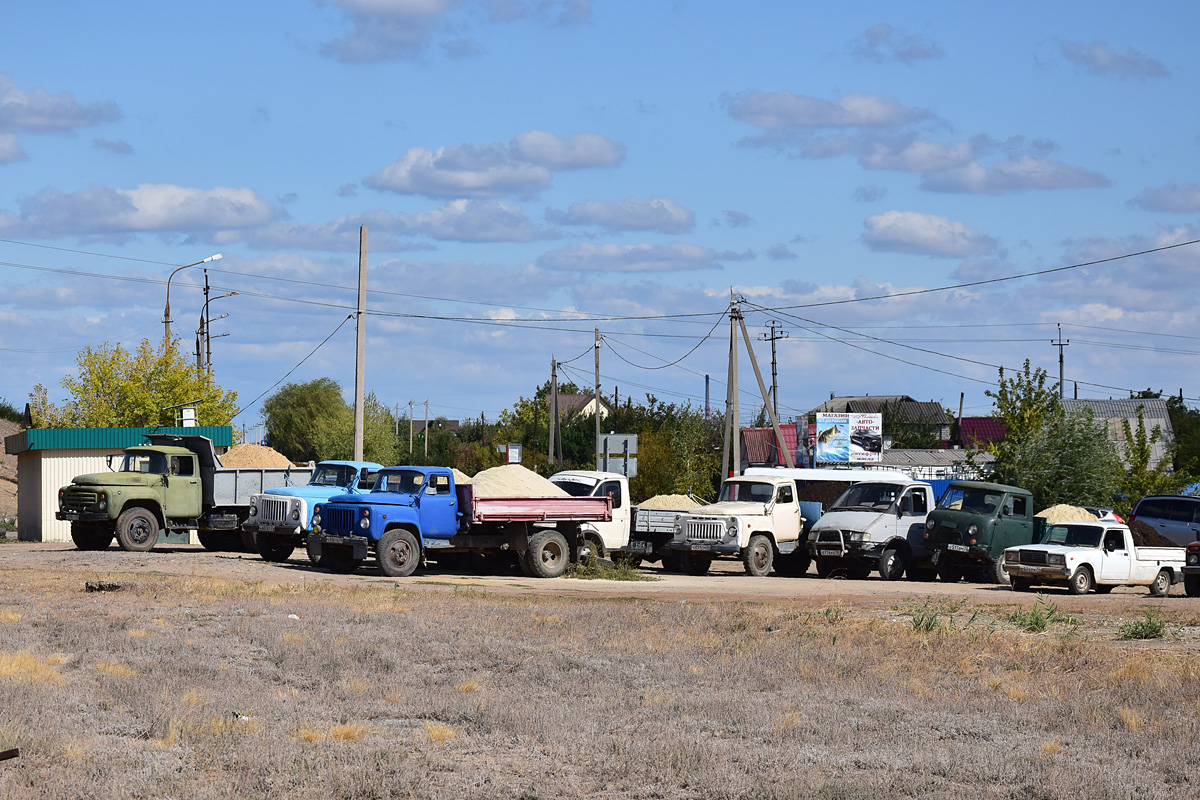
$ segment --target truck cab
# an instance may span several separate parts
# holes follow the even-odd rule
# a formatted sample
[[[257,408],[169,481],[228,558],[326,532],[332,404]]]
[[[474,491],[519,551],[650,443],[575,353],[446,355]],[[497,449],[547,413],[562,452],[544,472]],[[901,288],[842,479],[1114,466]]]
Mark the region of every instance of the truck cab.
[[[680,553],[685,571],[694,575],[706,574],[714,558],[723,556],[740,558],[748,575],[763,576],[770,574],[777,555],[789,555],[797,549],[804,524],[793,481],[782,475],[747,475],[724,480],[717,503],[699,507],[679,515],[675,524],[675,534],[668,547]]]
[[[975,481],[954,481],[949,484],[935,508],[927,517],[925,537],[932,563],[943,581],[956,582],[966,577],[976,577],[984,581],[1005,584],[1010,583],[1003,556],[1007,548],[1036,542],[1041,536],[1043,525],[1040,519],[1035,522],[1032,496],[1029,491],[1013,486]]]
[[[582,526],[585,542],[586,554],[602,558],[614,552],[625,550],[629,544],[631,529],[631,505],[628,480],[625,476],[617,473],[586,470],[570,470],[553,474],[549,480],[572,496],[597,497],[610,497],[612,501],[612,520],[605,522],[591,522]]]
[[[806,545],[815,562],[818,575],[826,578],[841,569],[851,578],[863,578],[876,568],[885,580],[898,580],[907,572],[912,579],[932,579],[933,573],[921,566],[928,558],[924,537],[926,518],[933,504],[933,488],[927,483],[905,479],[900,481],[892,480],[864,481],[851,485],[813,526]]]

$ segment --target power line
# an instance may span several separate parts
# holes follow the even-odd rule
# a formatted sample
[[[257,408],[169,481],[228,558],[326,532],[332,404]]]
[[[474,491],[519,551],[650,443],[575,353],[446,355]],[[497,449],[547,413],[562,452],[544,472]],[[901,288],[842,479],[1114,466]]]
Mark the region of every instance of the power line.
[[[337,333],[345,324],[349,320],[354,318],[354,315],[349,315],[339,323],[339,325],[320,343],[282,377],[277,381],[265,390],[253,400],[239,408],[231,417],[231,421],[239,415],[248,407],[253,405],[270,391],[281,383],[302,365]]]

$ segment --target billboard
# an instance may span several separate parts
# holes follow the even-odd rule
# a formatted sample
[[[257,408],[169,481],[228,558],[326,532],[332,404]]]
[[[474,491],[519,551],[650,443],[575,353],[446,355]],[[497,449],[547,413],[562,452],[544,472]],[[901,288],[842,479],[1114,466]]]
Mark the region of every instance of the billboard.
[[[882,448],[882,415],[878,413],[816,413],[814,447],[814,461],[818,463],[824,462],[859,463],[881,461]]]

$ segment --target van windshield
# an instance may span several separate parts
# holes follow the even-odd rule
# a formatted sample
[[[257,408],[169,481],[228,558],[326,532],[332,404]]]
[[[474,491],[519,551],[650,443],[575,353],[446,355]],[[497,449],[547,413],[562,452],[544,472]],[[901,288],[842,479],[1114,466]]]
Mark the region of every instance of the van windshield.
[[[965,489],[952,487],[946,489],[939,500],[937,507],[941,509],[951,509],[991,515],[999,509],[1004,496],[1003,492],[992,489],[969,488]]]
[[[844,510],[856,510],[885,511],[894,504],[902,488],[893,484],[879,483],[861,483],[851,486],[835,503],[831,511]]]

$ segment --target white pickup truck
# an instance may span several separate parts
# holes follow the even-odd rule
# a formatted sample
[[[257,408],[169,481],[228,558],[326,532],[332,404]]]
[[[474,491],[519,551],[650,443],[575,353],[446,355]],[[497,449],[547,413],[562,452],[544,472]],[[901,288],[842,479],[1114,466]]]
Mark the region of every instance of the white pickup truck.
[[[1172,584],[1182,580],[1182,568],[1185,562],[1185,549],[1181,547],[1136,547],[1127,525],[1102,522],[1076,522],[1048,525],[1040,544],[1008,548],[1004,554],[1004,563],[1014,590],[1027,591],[1033,584],[1065,585],[1072,594],[1083,595],[1093,588],[1100,593],[1107,593],[1117,586],[1148,586],[1151,596],[1160,597],[1167,595]]]
[[[804,520],[801,514],[793,479],[779,475],[747,475],[724,480],[717,503],[696,508],[680,515],[675,523],[675,535],[667,547],[680,553],[684,570],[693,575],[705,575],[715,557],[732,556],[742,559],[747,575],[764,576],[771,572],[777,555],[792,554],[800,544]]]

